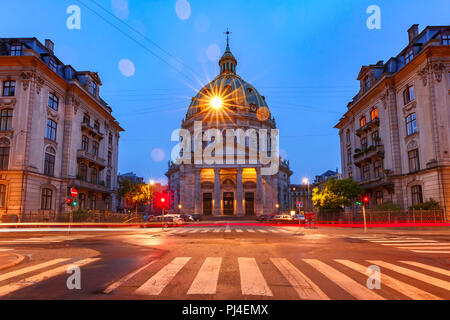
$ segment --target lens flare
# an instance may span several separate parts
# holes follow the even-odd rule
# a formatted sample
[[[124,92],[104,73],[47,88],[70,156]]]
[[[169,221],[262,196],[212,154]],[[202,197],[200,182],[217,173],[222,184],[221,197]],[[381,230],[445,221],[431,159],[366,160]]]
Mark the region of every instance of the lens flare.
[[[223,102],[221,98],[219,97],[214,97],[211,101],[211,105],[213,108],[217,110],[221,108],[223,104]]]

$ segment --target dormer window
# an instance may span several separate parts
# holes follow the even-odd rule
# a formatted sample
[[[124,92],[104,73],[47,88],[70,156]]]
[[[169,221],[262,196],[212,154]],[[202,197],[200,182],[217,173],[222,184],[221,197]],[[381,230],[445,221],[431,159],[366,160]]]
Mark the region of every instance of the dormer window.
[[[371,85],[369,76],[366,76],[364,79],[364,89],[366,90],[370,88],[370,84]]]
[[[93,81],[91,81],[90,86],[90,91],[92,95],[97,96],[97,88],[98,88],[97,84]]]
[[[441,38],[443,46],[444,45],[450,45],[450,33],[442,33]]]
[[[55,72],[57,72],[57,65],[54,59],[52,58],[50,58],[49,61],[49,67]]]
[[[414,57],[414,53],[413,49],[408,49],[404,57],[405,60],[405,64],[409,63]]]
[[[13,44],[15,45],[11,45],[10,52],[10,56],[21,56],[22,54],[22,45],[20,44]]]

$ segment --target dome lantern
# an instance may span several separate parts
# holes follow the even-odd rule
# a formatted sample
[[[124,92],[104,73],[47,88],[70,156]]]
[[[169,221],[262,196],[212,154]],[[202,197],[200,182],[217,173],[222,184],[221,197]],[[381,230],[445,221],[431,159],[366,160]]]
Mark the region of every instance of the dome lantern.
[[[225,33],[227,36],[227,46],[225,51],[222,57],[219,61],[220,71],[220,75],[232,74],[236,74],[236,69],[237,61],[236,59],[231,52],[229,45],[229,36],[231,33],[228,29]]]

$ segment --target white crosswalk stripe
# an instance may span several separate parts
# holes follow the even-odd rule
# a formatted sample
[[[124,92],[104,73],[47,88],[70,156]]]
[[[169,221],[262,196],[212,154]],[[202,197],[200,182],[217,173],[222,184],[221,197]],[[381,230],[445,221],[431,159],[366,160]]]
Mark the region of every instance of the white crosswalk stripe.
[[[0,287],[0,297],[1,297],[34,284],[39,283],[49,278],[51,278],[67,272],[68,265],[64,265],[59,267],[45,271],[36,275],[28,277],[22,281],[5,285]],[[81,267],[99,260],[99,258],[87,258],[73,263],[80,267]]]
[[[192,284],[188,290],[187,294],[215,294],[216,292],[220,268],[222,262],[222,258],[218,257],[209,257],[205,259],[205,260]]]
[[[3,274],[0,275],[0,281],[2,281],[10,279],[19,276],[41,269],[57,264],[62,263],[68,260],[70,260],[66,258],[62,258],[64,259],[56,259],[42,263],[38,264],[28,267],[13,271]]]
[[[401,261],[402,263],[411,265],[416,267],[421,268],[425,270],[429,270],[435,272],[435,273],[439,273],[444,275],[450,277],[450,270],[448,270],[432,266],[417,262],[413,261]]]
[[[70,241],[86,239],[86,238],[93,237],[92,235],[86,235],[72,236],[68,235],[70,236],[57,236],[41,237],[37,237],[18,239],[5,240],[1,240],[0,243],[9,244],[27,244],[25,243],[33,244],[38,243],[36,244],[49,243],[57,243],[66,241]]]
[[[238,258],[241,283],[241,290],[243,295],[271,296],[273,296],[272,292],[266,282],[260,270],[257,265],[255,258],[242,258]]]
[[[13,250],[14,249],[8,248],[0,248],[0,252],[4,252]]]
[[[387,246],[403,250],[408,250],[412,252],[420,253],[433,254],[450,254],[450,243],[446,242],[440,242],[436,240],[430,240],[414,237],[405,237],[399,236],[383,237],[371,236],[373,237],[352,236],[351,238],[370,242],[371,243]]]

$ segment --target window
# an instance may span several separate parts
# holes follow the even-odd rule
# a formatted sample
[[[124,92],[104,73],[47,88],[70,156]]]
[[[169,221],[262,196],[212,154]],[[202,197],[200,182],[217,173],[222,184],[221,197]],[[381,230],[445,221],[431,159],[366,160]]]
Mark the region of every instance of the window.
[[[94,123],[94,128],[95,130],[100,131],[100,124],[98,120],[95,120]]]
[[[366,125],[367,121],[365,116],[363,116],[360,120],[360,127],[364,127]]]
[[[108,139],[108,143],[109,147],[112,147],[113,138],[111,133],[109,133]]]
[[[52,58],[50,58],[49,61],[49,66],[52,70],[56,72],[57,70],[57,65],[54,59]]]
[[[47,125],[46,138],[51,139],[49,140],[55,141],[56,139],[56,132],[57,126],[56,122],[50,119],[47,120]]]
[[[89,125],[90,125],[90,117],[86,112],[83,116],[83,123]]]
[[[375,178],[381,178],[383,175],[383,164],[382,160],[378,160],[374,162],[374,174]]]
[[[364,152],[365,149],[367,149],[368,145],[367,137],[365,137],[360,140],[361,144],[361,148]]]
[[[45,188],[43,190],[42,188],[41,201],[41,209],[44,210],[51,210],[52,208],[52,198],[53,192],[51,189]]]
[[[90,91],[95,97],[97,94],[97,84],[93,81],[91,81]]]
[[[371,122],[372,121],[376,119],[378,119],[378,108],[374,108],[371,112],[370,114],[371,118]]]
[[[363,165],[362,174],[362,179],[365,180],[369,180],[370,178],[370,167],[369,165],[365,165],[364,167]]]
[[[49,94],[48,105],[49,107],[56,111],[58,111],[58,105],[59,99],[54,95],[56,94],[51,93]]]
[[[413,49],[409,49],[406,53],[404,57],[405,63],[406,64],[410,62],[414,57],[414,53]]]
[[[418,149],[416,149],[408,152],[409,171],[412,173],[412,172],[416,172],[420,170],[419,153]]]
[[[96,184],[98,183],[98,172],[96,168],[92,168],[91,171],[91,181],[89,182]]]
[[[350,142],[350,130],[347,130],[346,133],[346,141],[348,145]]]
[[[83,135],[82,138],[82,150],[87,151],[88,153],[89,149],[89,138],[87,136]]]
[[[9,158],[9,147],[0,147],[0,170],[8,170]]]
[[[16,45],[11,45],[10,52],[10,56],[21,56],[22,54],[22,45],[20,44],[14,44]]]
[[[86,195],[87,194],[81,193],[80,192],[79,197],[80,208],[84,208],[82,209],[86,208]]]
[[[111,186],[111,175],[108,171],[106,178],[106,185],[109,189]]]
[[[409,115],[408,115],[406,119],[406,124],[407,134],[408,136],[418,132],[416,120],[416,115],[417,114],[413,113]]]
[[[376,146],[380,145],[380,142],[381,140],[379,136],[379,132],[378,131],[374,131],[376,132],[373,132],[371,136],[372,136],[372,145]]]
[[[380,206],[383,204],[383,192],[381,191],[377,191],[375,195],[377,205]]]
[[[442,41],[442,44],[445,45],[450,45],[450,33],[442,33],[441,37]]]
[[[78,178],[83,181],[87,181],[87,166],[85,164],[81,163],[80,162],[79,167]]]
[[[352,159],[352,152],[350,148],[348,149],[347,150],[347,162],[350,163],[351,163]]]
[[[6,206],[6,185],[2,184],[0,184],[0,207],[3,208]]]
[[[99,143],[96,141],[94,141],[92,147],[92,152],[93,154],[98,156],[99,147]]]
[[[44,171],[44,175],[51,176],[51,177],[54,176],[55,158],[55,156],[51,154],[46,152],[45,154]]]
[[[90,209],[95,210],[96,208],[96,195],[92,195],[90,198]]]
[[[349,168],[349,173],[348,174],[350,179],[353,179],[353,172],[351,168]]]
[[[15,96],[15,81],[13,80],[8,80],[3,82],[3,96]]]
[[[0,131],[7,131],[11,130],[12,126],[12,120],[13,110],[11,109],[2,109],[0,113]]]
[[[107,162],[108,167],[111,167],[112,165],[112,152],[110,151],[108,151],[108,155]]]
[[[411,187],[412,203],[414,205],[418,204],[423,203],[422,187],[420,185],[416,185]]]
[[[366,76],[364,79],[364,90],[366,90],[370,88],[370,84],[371,85],[369,76]]]
[[[403,95],[404,99],[404,103],[405,105],[414,100],[415,98],[414,92],[414,88],[413,86],[409,86],[408,88],[404,90]]]

